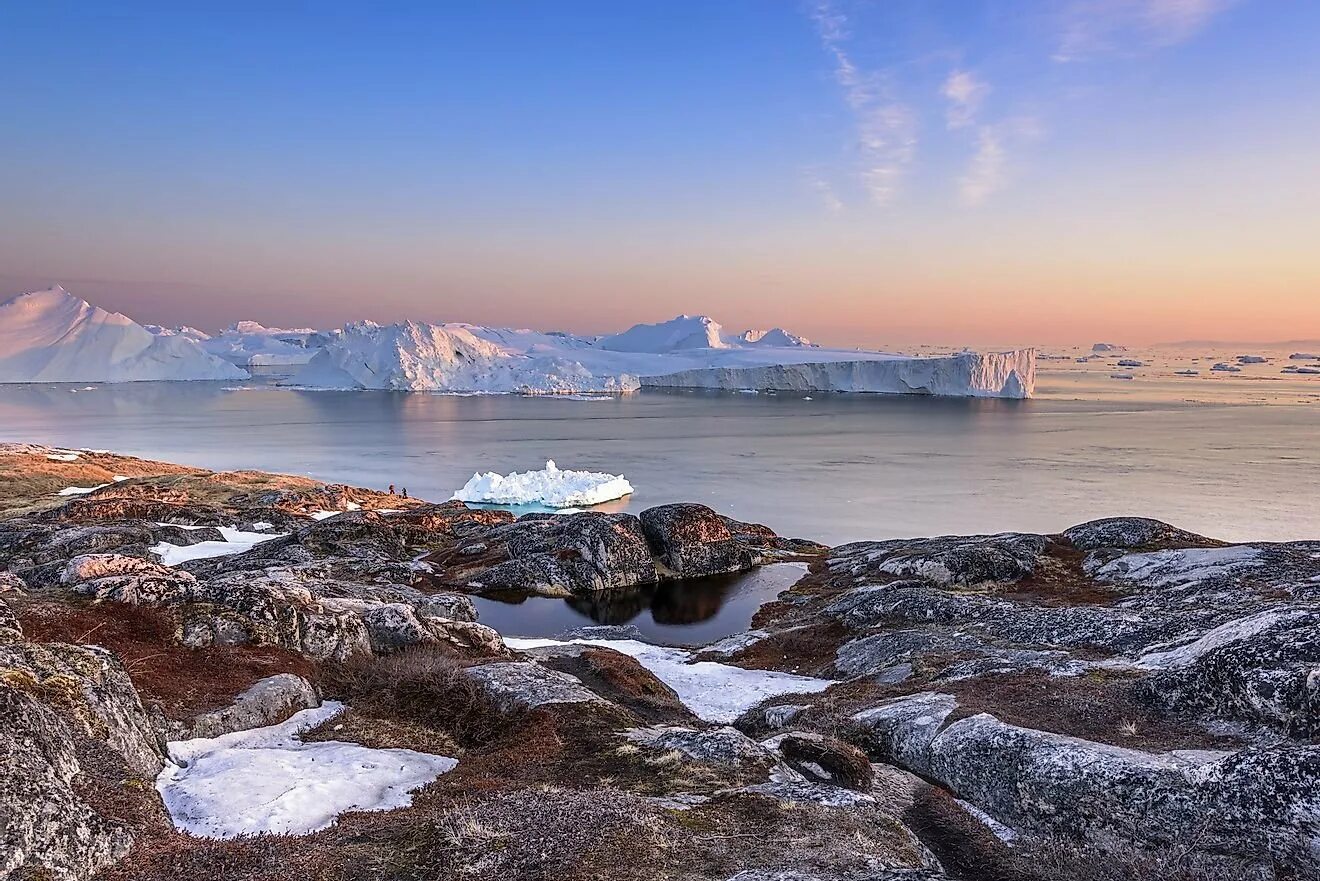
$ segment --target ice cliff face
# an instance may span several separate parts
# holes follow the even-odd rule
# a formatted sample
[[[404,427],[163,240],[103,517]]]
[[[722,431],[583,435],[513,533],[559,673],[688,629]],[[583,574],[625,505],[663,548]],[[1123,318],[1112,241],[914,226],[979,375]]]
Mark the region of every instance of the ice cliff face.
[[[1011,352],[985,354],[970,352],[948,357],[928,358],[894,358],[879,360],[844,360],[824,362],[688,369],[667,375],[642,377],[642,385],[648,387],[857,392],[1019,398],[1029,398],[1035,390],[1035,350],[1016,350]]]
[[[120,382],[166,380],[216,380],[248,378],[246,372],[204,351],[194,339],[181,334],[155,334],[123,315],[95,307],[57,286],[48,290],[24,293],[0,305],[0,382]]]

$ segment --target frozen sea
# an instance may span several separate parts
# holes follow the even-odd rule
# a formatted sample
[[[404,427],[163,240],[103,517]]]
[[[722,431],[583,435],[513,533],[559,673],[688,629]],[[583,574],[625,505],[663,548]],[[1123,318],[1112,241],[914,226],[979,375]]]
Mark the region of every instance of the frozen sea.
[[[779,532],[832,543],[875,538],[1014,530],[1053,532],[1089,518],[1138,513],[1227,540],[1320,538],[1320,376],[1276,378],[1283,361],[1255,368],[1248,376],[1175,376],[1182,362],[1167,359],[1126,381],[1110,380],[1107,362],[1043,364],[1036,400],[1016,401],[887,396],[643,393],[599,400],[498,396],[464,397],[411,393],[304,391],[253,384],[171,383],[0,386],[0,440],[101,449],[219,469],[256,468],[382,488],[392,483],[430,500],[445,500],[475,472],[536,469],[553,457],[561,467],[623,473],[637,489],[633,496],[604,508],[635,511],[669,501],[699,500],[735,517],[769,524]]]

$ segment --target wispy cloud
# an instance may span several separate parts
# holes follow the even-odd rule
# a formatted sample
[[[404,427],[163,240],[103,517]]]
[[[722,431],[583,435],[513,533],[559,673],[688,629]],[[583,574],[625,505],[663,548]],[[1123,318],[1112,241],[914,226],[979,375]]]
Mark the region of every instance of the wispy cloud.
[[[1053,59],[1059,62],[1079,61],[1096,55],[1179,44],[1197,34],[1216,16],[1234,4],[1238,0],[1074,0],[1064,8],[1059,41]]]
[[[996,124],[980,126],[977,130],[976,148],[966,172],[958,181],[959,193],[962,201],[969,206],[980,205],[992,195],[1006,187],[1010,181],[1009,159],[1009,148],[1032,140],[1040,136],[1041,126],[1034,117],[1019,117]]]
[[[804,174],[804,179],[808,188],[817,196],[823,206],[831,213],[837,214],[842,212],[845,207],[832,184],[818,172],[813,169],[808,169]]]
[[[1006,182],[1005,162],[1006,156],[1002,137],[994,126],[985,126],[978,131],[977,146],[967,172],[959,181],[959,191],[964,204],[978,205],[995,192],[1003,188]]]
[[[859,160],[858,178],[872,202],[883,205],[891,201],[915,156],[917,141],[917,120],[913,109],[895,97],[890,78],[884,71],[864,71],[854,61],[846,45],[850,36],[847,17],[827,0],[819,0],[813,8],[812,15],[823,47],[833,58],[835,79],[853,116]]]
[[[941,94],[947,99],[946,122],[949,129],[964,128],[973,124],[984,100],[991,90],[989,84],[979,78],[973,73],[963,70],[954,70],[949,75],[941,88]]]

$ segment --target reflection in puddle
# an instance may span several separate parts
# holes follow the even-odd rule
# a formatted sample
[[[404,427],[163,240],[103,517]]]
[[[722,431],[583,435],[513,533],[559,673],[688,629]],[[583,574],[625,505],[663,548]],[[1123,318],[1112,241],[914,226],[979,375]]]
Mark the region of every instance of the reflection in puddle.
[[[647,641],[660,644],[694,646],[703,645],[749,628],[755,611],[801,578],[806,567],[802,564],[788,563],[765,566],[747,573],[686,580],[561,599],[522,594],[493,594],[471,597],[479,612],[479,621],[507,636],[554,637],[567,630],[590,625],[630,625],[636,627]]]

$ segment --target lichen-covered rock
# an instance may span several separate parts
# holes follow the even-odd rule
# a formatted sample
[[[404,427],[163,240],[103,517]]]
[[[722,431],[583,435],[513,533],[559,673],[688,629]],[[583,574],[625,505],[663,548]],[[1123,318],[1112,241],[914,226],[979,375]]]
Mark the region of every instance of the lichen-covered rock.
[[[65,566],[60,574],[60,582],[78,596],[136,605],[175,605],[188,601],[197,591],[197,580],[188,573],[149,560],[115,554],[92,554],[74,557]]]
[[[106,743],[119,754],[130,769],[144,775],[156,774],[163,765],[163,746],[123,665],[115,655],[97,646],[77,646],[59,643],[12,642],[0,644],[0,682],[27,691],[57,710],[66,723],[77,728],[86,736]]]
[[[21,626],[16,616],[0,594],[0,643],[16,641],[23,638]]]
[[[371,651],[368,631],[359,611],[324,604],[305,586],[275,577],[252,577],[228,577],[200,581],[189,602],[179,610],[183,619],[182,642],[193,647],[213,645],[271,645],[283,647],[317,659],[342,659]]]
[[[486,656],[504,654],[506,650],[498,632],[484,625],[468,620],[456,620],[430,612],[426,607],[416,608],[403,603],[380,603],[346,600],[322,600],[325,608],[351,610],[359,614],[366,627],[372,650],[378,653],[394,652],[411,646],[428,643],[447,643],[461,649],[470,650]]]
[[[61,523],[38,523],[16,519],[0,522],[0,565],[19,575],[35,586],[42,586],[56,582],[65,562],[74,557],[85,554],[115,554],[148,558],[147,548],[156,542],[152,529],[147,523],[130,523],[107,525],[73,525]]]
[[[555,596],[565,596],[656,583],[657,571],[638,519],[632,515],[583,512],[567,515],[525,515],[512,524],[495,528],[484,534],[482,553],[468,553],[468,546],[426,558],[443,582],[460,584],[473,591],[516,590]]]
[[[499,704],[513,708],[534,709],[542,706],[555,704],[606,703],[603,699],[587,688],[574,676],[544,667],[534,661],[490,663],[467,668],[465,674],[481,685]]]
[[[1016,582],[1032,574],[1050,542],[1045,536],[1019,533],[1004,533],[992,535],[953,536],[854,543],[835,548],[828,561],[831,570],[848,572],[855,576],[879,576],[920,577],[940,584],[970,586],[993,582]]]
[[[40,514],[35,519],[50,522],[68,522],[82,524],[115,521],[144,521],[163,524],[214,526],[226,525],[230,522],[223,510],[217,507],[144,495],[116,495],[98,494],[93,496],[71,499],[58,507]],[[153,488],[152,492],[168,494],[168,490]]]
[[[1165,707],[1176,712],[1188,712],[1269,725],[1293,737],[1309,739],[1320,737],[1320,610],[1275,608],[1221,625],[1184,644],[1151,650],[1137,660],[1142,666],[1159,670],[1142,685],[1147,693]]]
[[[908,629],[915,625],[936,625],[972,628],[989,637],[1029,646],[1099,647],[1115,652],[1135,650],[1184,630],[1188,624],[1185,615],[1173,616],[1155,611],[1138,611],[1114,607],[1085,605],[1059,606],[1027,605],[1010,600],[940,588],[922,580],[905,580],[856,588],[839,596],[824,609],[824,614],[838,619],[851,629],[863,629],[883,625]]]
[[[74,779],[81,771],[73,746],[75,733],[36,695],[25,688],[9,686],[0,678],[0,779],[0,877],[48,877],[62,881],[82,881],[121,858],[132,844],[132,835],[120,824],[93,811],[74,791]]]
[[[724,524],[735,541],[767,557],[786,556],[817,556],[828,552],[829,547],[807,539],[781,537],[766,525],[741,521],[719,514],[720,519]]]
[[[653,726],[626,730],[623,735],[631,742],[655,751],[676,751],[697,763],[737,770],[752,768],[766,769],[778,763],[774,754],[735,728],[723,727],[701,730],[678,726]]]
[[[1300,746],[1248,749],[1232,754],[1204,751],[1150,753],[1012,725],[983,713],[943,725],[957,705],[952,696],[926,693],[896,700],[854,716],[858,738],[871,755],[938,782],[1011,828],[1104,841],[1142,841],[1158,847],[1184,843],[1189,830],[1195,830],[1199,849],[1242,857],[1278,860],[1304,873],[1320,870],[1320,747]]]
[[[1158,520],[1139,517],[1111,517],[1086,522],[1064,530],[1063,535],[1079,550],[1090,551],[1106,548],[1129,550],[1182,547],[1209,547],[1221,544],[1210,539],[1178,528]]]
[[[723,518],[707,506],[694,503],[674,503],[644,510],[640,515],[641,524],[652,551],[666,569],[676,577],[686,578],[745,571],[762,562],[763,555],[742,542],[737,541]]]
[[[22,578],[15,574],[6,572],[0,572],[0,597],[9,596],[22,596],[26,594],[28,590],[28,586]]]
[[[225,734],[275,724],[304,709],[320,706],[320,700],[314,687],[302,677],[287,672],[261,679],[237,697],[231,705],[198,715],[191,723],[188,736],[194,738],[212,738]]]

